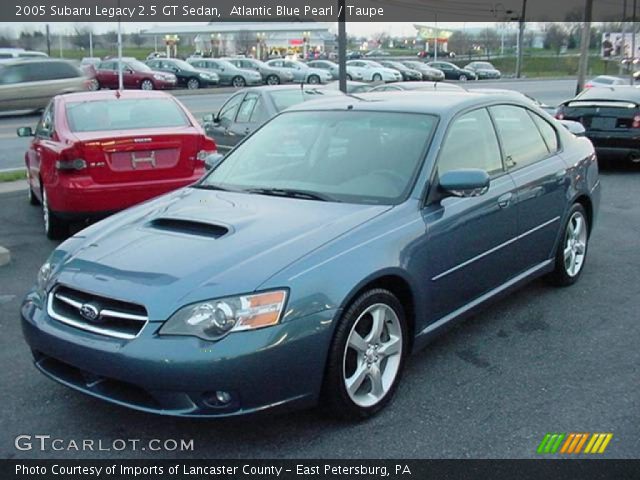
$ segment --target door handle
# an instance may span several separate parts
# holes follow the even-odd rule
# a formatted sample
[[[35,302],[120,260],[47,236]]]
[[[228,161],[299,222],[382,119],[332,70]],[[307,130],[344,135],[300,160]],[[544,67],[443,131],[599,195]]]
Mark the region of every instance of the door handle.
[[[498,198],[498,205],[501,209],[505,208],[509,206],[513,197],[513,193],[506,193]]]

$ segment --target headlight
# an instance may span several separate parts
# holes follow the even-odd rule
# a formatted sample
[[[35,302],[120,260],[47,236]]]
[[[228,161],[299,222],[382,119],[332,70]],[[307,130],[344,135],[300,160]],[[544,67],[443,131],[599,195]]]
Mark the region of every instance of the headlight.
[[[167,80],[168,78],[169,77],[159,74],[155,74],[153,75],[154,79],[161,80]]]
[[[45,298],[46,294],[47,285],[51,277],[51,275],[54,269],[52,264],[48,261],[42,265],[37,275],[36,290],[39,296],[43,299]]]
[[[287,297],[287,290],[279,290],[260,293],[211,300],[186,306],[176,312],[162,327],[159,333],[163,335],[181,335],[194,336],[207,340],[217,340],[234,331],[250,330],[275,325],[279,323]]]

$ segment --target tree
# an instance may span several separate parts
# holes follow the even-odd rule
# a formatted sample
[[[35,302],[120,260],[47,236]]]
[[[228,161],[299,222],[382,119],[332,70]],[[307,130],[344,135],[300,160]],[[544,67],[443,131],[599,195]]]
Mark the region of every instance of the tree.
[[[86,49],[90,47],[90,37],[93,33],[92,28],[90,25],[75,24],[74,27],[74,34],[71,39],[72,44],[81,49]]]
[[[490,59],[491,53],[497,49],[500,43],[500,39],[497,33],[494,29],[489,28],[485,28],[478,37],[478,43],[480,43],[485,51],[488,59]]]
[[[44,34],[40,31],[36,31],[32,32],[22,31],[19,36],[18,42],[21,47],[30,50],[34,50],[40,46],[44,38]]]
[[[552,23],[547,28],[544,42],[545,48],[551,49],[555,51],[556,55],[559,56],[562,49],[567,44],[568,36],[569,36],[563,25],[556,23]]]
[[[235,40],[235,45],[236,53],[245,54],[249,54],[253,46],[257,45],[257,38],[254,33],[247,30],[240,30],[237,34]]]
[[[111,48],[112,47],[117,46],[118,35],[117,31],[114,30],[106,32],[103,36],[103,39],[105,43],[107,48]]]
[[[145,42],[145,38],[141,35],[138,33],[134,33],[130,35],[129,36],[129,40],[137,47],[141,47]]]
[[[389,35],[386,32],[381,31],[374,33],[371,37],[371,39],[377,46],[378,47],[382,48],[383,47],[385,43],[387,43],[389,39]]]
[[[462,31],[454,31],[448,40],[448,50],[455,52],[462,55],[465,54],[471,54],[472,46],[472,42],[470,36],[466,32]]]

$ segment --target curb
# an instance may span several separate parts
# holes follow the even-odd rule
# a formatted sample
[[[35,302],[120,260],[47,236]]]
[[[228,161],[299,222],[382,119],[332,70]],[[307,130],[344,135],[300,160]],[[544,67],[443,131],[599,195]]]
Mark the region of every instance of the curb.
[[[20,180],[10,182],[6,182],[0,183],[0,194],[4,193],[8,193],[20,191],[27,190],[28,186],[27,180],[26,179]]]
[[[10,251],[4,247],[0,246],[0,267],[1,267],[8,264],[11,260]]]

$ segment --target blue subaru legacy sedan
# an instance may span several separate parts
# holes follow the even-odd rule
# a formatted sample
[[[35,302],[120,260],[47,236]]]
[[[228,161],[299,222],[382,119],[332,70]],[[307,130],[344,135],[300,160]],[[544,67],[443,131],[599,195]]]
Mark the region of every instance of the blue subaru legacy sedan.
[[[529,101],[510,94],[453,92],[407,92],[393,95],[371,94],[304,103],[275,117],[235,148],[201,182],[127,210],[85,229],[61,244],[44,264],[21,309],[24,335],[40,372],[69,387],[119,405],[154,413],[184,416],[230,416],[271,409],[309,406],[320,403],[339,416],[355,419],[370,416],[388,404],[398,384],[406,359],[439,331],[491,300],[541,275],[563,287],[577,281],[585,265],[588,241],[599,205],[600,190],[596,158],[591,142],[573,135]]]

